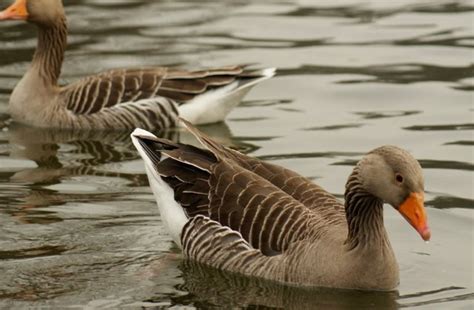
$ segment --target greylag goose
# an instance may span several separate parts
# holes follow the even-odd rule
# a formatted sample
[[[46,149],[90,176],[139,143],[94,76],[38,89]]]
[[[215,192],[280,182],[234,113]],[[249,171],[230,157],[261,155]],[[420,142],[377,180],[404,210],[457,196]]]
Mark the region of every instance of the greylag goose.
[[[162,67],[112,70],[84,78],[67,86],[58,86],[58,79],[60,74],[67,42],[67,25],[62,0],[16,0],[12,5],[0,13],[0,20],[24,20],[35,24],[38,29],[38,43],[31,65],[12,93],[9,104],[9,111],[14,121],[38,127],[82,129],[112,129],[140,127],[150,129],[160,129],[176,126],[178,115],[188,119],[196,124],[212,123],[222,121],[231,110],[255,84],[274,75],[274,69],[252,70],[242,66],[231,66],[195,71],[187,71]]]
[[[144,162],[150,185],[153,191],[164,223],[176,244],[181,247],[186,258],[228,271],[294,285],[369,290],[394,290],[399,283],[399,269],[383,223],[383,202],[393,206],[418,232],[425,241],[431,239],[424,207],[424,181],[420,164],[406,151],[394,146],[382,146],[371,151],[358,162],[348,180],[346,186],[344,203],[308,179],[282,167],[261,161],[220,145],[183,120],[187,129],[195,136],[205,149],[161,139],[142,129],[137,129],[130,135]]]

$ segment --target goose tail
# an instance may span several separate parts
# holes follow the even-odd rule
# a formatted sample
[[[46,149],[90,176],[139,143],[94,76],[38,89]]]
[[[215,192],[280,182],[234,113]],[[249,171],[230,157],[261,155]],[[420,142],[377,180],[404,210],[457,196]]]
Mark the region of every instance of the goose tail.
[[[243,98],[250,90],[255,85],[274,76],[276,72],[276,68],[265,68],[267,69],[244,70],[233,83],[227,85],[207,92],[194,98],[190,101],[178,107],[180,117],[186,119],[195,125],[214,123],[223,121],[233,108],[237,106]]]
[[[156,167],[166,157],[162,152],[167,145],[171,145],[174,143],[165,139],[161,139],[149,132],[138,128],[131,134],[132,141],[145,163],[145,168],[149,181],[151,187],[159,209],[162,221],[176,244],[181,247],[181,232],[188,219],[181,205],[174,199],[174,191],[162,178]]]

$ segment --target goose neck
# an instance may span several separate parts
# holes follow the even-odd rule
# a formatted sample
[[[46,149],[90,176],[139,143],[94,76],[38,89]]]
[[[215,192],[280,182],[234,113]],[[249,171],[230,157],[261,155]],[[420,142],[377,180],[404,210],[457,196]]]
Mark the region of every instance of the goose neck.
[[[38,26],[38,40],[37,47],[35,52],[30,70],[36,71],[46,85],[57,86],[58,79],[60,75],[66,47],[67,43],[67,25],[65,17],[60,17],[57,22],[52,25],[42,25]]]
[[[346,242],[350,250],[361,247],[380,246],[384,247],[389,246],[388,238],[384,227],[383,214],[383,201],[371,194],[363,188],[362,183],[360,179],[358,166],[356,167],[346,183],[345,204],[346,217],[348,225],[348,234]]]

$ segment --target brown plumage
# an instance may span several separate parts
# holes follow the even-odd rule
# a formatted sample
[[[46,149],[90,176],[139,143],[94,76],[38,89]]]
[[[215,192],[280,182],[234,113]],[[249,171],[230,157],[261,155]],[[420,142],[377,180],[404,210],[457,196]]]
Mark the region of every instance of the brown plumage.
[[[183,120],[188,129],[206,149],[181,144],[158,138],[145,131],[137,129],[131,137],[145,163],[145,167],[163,219],[175,241],[182,246],[184,255],[188,258],[220,269],[292,284],[310,286],[322,286],[374,290],[392,290],[398,285],[398,266],[383,224],[382,202],[392,204],[414,226],[426,241],[430,236],[421,196],[423,192],[423,178],[420,165],[408,152],[393,146],[384,146],[376,149],[364,156],[354,169],[347,182],[344,203],[308,179],[282,167],[257,160],[220,145]]]
[[[14,4],[0,13],[0,20],[21,19],[35,24],[38,28],[38,43],[31,66],[14,90],[10,98],[9,111],[15,121],[41,127],[85,129],[111,129],[140,127],[151,129],[162,129],[175,126],[179,114],[200,124],[222,121],[231,110],[255,84],[274,75],[274,69],[255,70],[249,69],[244,65],[239,65],[192,71],[162,67],[112,70],[84,78],[67,86],[58,85],[67,42],[67,25],[62,0],[16,0]]]

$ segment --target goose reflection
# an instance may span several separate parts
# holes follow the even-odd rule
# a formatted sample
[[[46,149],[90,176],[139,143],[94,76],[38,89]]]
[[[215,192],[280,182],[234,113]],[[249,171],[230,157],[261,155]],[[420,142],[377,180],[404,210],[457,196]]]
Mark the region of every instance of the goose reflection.
[[[138,159],[138,157],[131,144],[128,131],[74,131],[28,127],[20,124],[13,124],[9,129],[9,139],[13,149],[10,153],[11,158],[26,159],[36,162],[37,167],[23,170],[16,173],[11,177],[11,181],[18,183],[40,184],[47,185],[57,184],[67,177],[78,176],[88,176],[122,177],[131,181],[133,185],[138,186],[147,185],[146,178],[136,178],[135,174],[123,173],[115,173],[102,170],[101,165],[117,163]],[[172,140],[176,140],[179,133],[171,131],[160,133],[160,136]]]
[[[27,168],[11,173],[3,173],[1,178],[18,185],[5,203],[16,207],[12,209],[6,208],[2,211],[9,213],[17,218],[20,222],[49,223],[63,220],[54,216],[54,212],[42,211],[35,211],[34,208],[63,205],[70,202],[96,203],[116,201],[130,193],[130,188],[147,187],[149,183],[144,172],[128,171],[119,167],[134,160],[139,160],[139,156],[131,142],[129,130],[121,131],[76,131],[36,128],[14,123],[8,126],[8,130],[5,134],[10,145],[9,156],[13,159],[24,159],[32,161],[37,165],[33,168]],[[248,152],[257,149],[254,145],[246,143],[234,137],[225,122],[201,127],[206,133],[215,137],[221,143],[244,152]],[[177,142],[189,142],[190,137],[181,133],[179,129],[158,132],[158,136]],[[113,185],[109,185],[106,190],[91,189],[84,184],[95,178],[109,178]],[[79,188],[69,188],[64,191],[64,184],[70,184],[72,179],[77,180]]]
[[[184,283],[177,286],[179,290],[189,292],[185,295],[173,298],[173,303],[183,305],[191,305],[202,308],[224,307],[228,308],[239,307],[247,307],[259,309],[275,308],[280,309],[388,309],[396,309],[400,306],[397,302],[398,292],[376,292],[332,289],[316,288],[300,288],[287,286],[255,278],[247,277],[214,269],[191,261],[182,261],[179,267],[183,275]]]
[[[66,177],[90,175],[97,176],[122,177],[131,181],[136,186],[147,186],[146,177],[136,179],[136,174],[126,173],[114,173],[101,171],[100,166],[134,160],[140,158],[131,142],[129,131],[72,131],[52,129],[35,128],[13,123],[9,129],[9,140],[13,148],[9,155],[14,158],[33,160],[38,167],[23,170],[14,174],[10,179],[15,182],[41,184],[56,184]],[[256,149],[254,145],[234,139],[230,130],[224,122],[200,127],[206,133],[216,138],[220,143],[247,153]],[[158,132],[158,136],[177,142],[189,143],[190,136],[181,134],[178,129]]]

